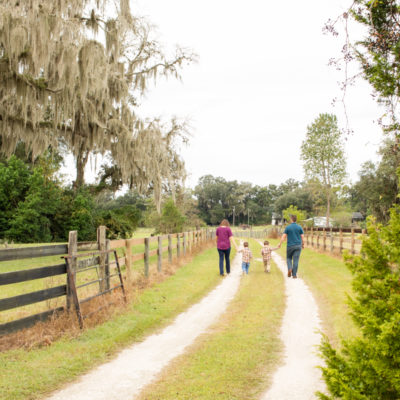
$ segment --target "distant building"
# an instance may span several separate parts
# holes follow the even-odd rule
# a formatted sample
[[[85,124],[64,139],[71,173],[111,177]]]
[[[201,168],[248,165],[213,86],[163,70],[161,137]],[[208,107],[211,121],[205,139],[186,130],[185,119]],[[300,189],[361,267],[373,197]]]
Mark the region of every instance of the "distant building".
[[[309,218],[303,221],[301,221],[306,223],[308,222],[312,222],[312,225],[316,227],[330,227],[328,228],[333,227],[333,222],[334,222],[331,217],[329,220],[329,226],[327,224],[327,219],[326,217],[319,216],[315,217]]]
[[[365,217],[359,212],[354,212],[352,215],[352,223],[355,223],[360,222],[365,220]]]
[[[272,225],[284,225],[282,224],[286,221],[285,220],[279,213],[274,213],[276,212],[272,213]]]

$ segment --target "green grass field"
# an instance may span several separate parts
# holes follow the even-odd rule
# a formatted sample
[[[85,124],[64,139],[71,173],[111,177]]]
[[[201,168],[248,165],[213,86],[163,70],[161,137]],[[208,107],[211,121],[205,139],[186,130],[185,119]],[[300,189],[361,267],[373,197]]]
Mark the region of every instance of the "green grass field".
[[[196,256],[193,261],[177,270],[176,274],[171,276],[161,283],[149,289],[144,290],[134,302],[120,315],[116,316],[100,326],[85,331],[77,338],[64,338],[55,342],[49,347],[38,348],[28,351],[21,349],[4,352],[0,354],[0,399],[5,400],[36,399],[70,381],[97,365],[106,361],[120,349],[132,343],[140,340],[145,336],[166,325],[179,313],[183,311],[192,304],[198,301],[220,281],[216,249],[212,248]]]

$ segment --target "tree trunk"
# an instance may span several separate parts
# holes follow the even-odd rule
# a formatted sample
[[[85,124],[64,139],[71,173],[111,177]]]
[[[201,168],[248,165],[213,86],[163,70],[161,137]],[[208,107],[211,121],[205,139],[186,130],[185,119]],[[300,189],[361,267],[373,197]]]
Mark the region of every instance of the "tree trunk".
[[[74,189],[77,190],[84,185],[84,172],[88,159],[89,155],[89,151],[82,148],[84,146],[81,146],[77,155],[76,156],[76,179],[73,184]]]
[[[327,196],[327,202],[326,219],[326,227],[329,227],[330,217],[330,200],[331,194],[329,189]]]

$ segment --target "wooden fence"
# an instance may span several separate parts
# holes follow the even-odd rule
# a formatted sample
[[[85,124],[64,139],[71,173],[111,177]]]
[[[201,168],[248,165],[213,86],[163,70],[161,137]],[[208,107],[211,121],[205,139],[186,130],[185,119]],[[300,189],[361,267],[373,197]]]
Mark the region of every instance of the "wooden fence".
[[[323,251],[327,251],[331,253],[337,253],[341,254],[344,250],[348,250],[352,254],[356,254],[360,252],[362,241],[360,236],[366,235],[367,231],[365,229],[345,228],[310,228],[304,227],[305,239],[305,245],[308,247],[319,249]]]
[[[251,230],[234,230],[233,233],[235,237],[242,238],[252,238],[261,239],[265,238],[268,234],[268,231],[266,230],[255,230],[249,229]]]
[[[124,266],[128,280],[131,277],[134,265],[143,260],[143,275],[149,277],[151,260],[156,256],[157,271],[161,273],[163,265],[163,256],[171,263],[174,257],[179,258],[188,254],[201,245],[215,239],[215,230],[203,230],[137,239],[106,240],[106,227],[99,227],[96,242],[77,242],[77,231],[70,232],[68,244],[21,248],[16,248],[0,250],[0,261],[18,260],[60,255],[62,262],[56,265],[2,273],[0,263],[0,286],[16,284],[52,277],[57,277],[63,284],[15,296],[0,298],[0,311],[6,311],[55,299],[66,297],[65,305],[48,309],[44,311],[0,324],[0,335],[7,334],[33,325],[37,322],[46,320],[57,312],[75,308],[81,327],[84,319],[80,310],[80,304],[124,286],[120,268]],[[85,290],[98,284],[98,290],[79,296],[78,290]],[[113,277],[118,277],[120,283],[113,285],[111,281]],[[151,249],[152,242],[156,242],[156,248]],[[113,273],[112,268],[118,272]],[[78,272],[80,277],[77,281]],[[119,258],[117,252],[121,253]]]
[[[366,229],[346,228],[314,228],[303,227],[304,230],[305,246],[332,253],[342,254],[344,250],[348,250],[352,254],[356,254],[360,252],[362,241],[360,237],[367,234]],[[283,228],[279,229],[277,227],[273,227],[260,231],[256,231],[251,229],[247,230],[234,230],[234,236],[242,238],[253,238],[260,239],[268,237],[274,230],[276,235],[283,233]]]

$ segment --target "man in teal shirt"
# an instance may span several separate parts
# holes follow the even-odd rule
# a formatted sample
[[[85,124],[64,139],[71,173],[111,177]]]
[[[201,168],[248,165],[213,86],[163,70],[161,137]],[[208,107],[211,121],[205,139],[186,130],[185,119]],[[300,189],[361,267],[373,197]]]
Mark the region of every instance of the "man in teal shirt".
[[[304,232],[301,226],[296,223],[297,219],[297,215],[290,215],[291,223],[286,227],[284,232],[282,236],[278,247],[281,247],[282,242],[287,239],[287,250],[286,254],[287,258],[288,273],[288,277],[297,278],[297,273],[299,260],[301,251],[304,247]]]

